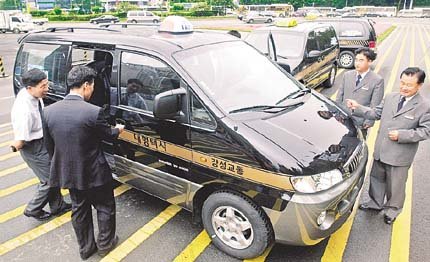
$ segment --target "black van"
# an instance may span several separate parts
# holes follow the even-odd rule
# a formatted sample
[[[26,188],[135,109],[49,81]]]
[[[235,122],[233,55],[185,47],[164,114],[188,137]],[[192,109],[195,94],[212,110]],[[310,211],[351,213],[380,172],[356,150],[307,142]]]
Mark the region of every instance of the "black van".
[[[302,22],[304,23],[296,24],[276,24],[277,25],[259,28],[253,31],[246,37],[245,41],[249,43],[265,54],[267,54],[280,65],[290,71],[295,78],[310,88],[314,88],[322,84],[325,87],[330,87],[334,84],[337,70],[337,61],[339,53],[339,46],[335,31],[332,26],[325,24]]]
[[[339,40],[340,50],[339,61],[338,63],[340,67],[347,68],[353,68],[354,66],[355,55],[354,51],[359,48],[364,47],[368,47],[372,49],[376,52],[377,36],[374,28],[372,23],[369,19],[361,18],[336,18],[332,19],[317,20],[318,23],[322,22],[327,23],[333,26],[336,31]]]
[[[74,65],[87,65],[99,72],[95,84],[95,91],[90,102],[105,107],[108,120],[113,125],[117,122],[125,123],[126,129],[116,142],[103,144],[105,153],[117,180],[191,211],[195,220],[201,221],[216,247],[237,258],[251,258],[259,255],[274,241],[296,245],[313,245],[327,237],[339,228],[350,215],[363,182],[368,153],[364,140],[348,115],[334,103],[322,95],[306,88],[269,59],[240,39],[223,33],[193,31],[190,23],[183,19],[167,18],[158,29],[94,29],[52,28],[45,31],[31,33],[21,38],[14,71],[14,89],[16,94],[22,86],[21,74],[32,68],[40,68],[47,73],[49,80],[49,93],[44,102],[51,104],[63,98],[69,91],[66,85],[66,74]]]

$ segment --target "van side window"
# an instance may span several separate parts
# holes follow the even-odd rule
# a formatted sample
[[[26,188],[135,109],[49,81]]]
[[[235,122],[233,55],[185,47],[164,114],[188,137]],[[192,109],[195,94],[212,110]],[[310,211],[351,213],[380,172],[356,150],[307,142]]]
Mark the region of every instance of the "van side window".
[[[125,52],[123,52],[121,56],[120,79],[121,105],[137,108],[143,110],[152,112],[153,108],[154,99],[157,94],[180,87],[180,78],[168,65],[161,61],[150,56]]]
[[[12,17],[12,22],[19,22],[17,23],[22,22],[16,17]]]
[[[319,50],[316,38],[315,33],[313,30],[312,32],[310,32],[308,36],[308,40],[306,46],[306,50],[309,54],[309,52],[315,50]]]
[[[25,44],[18,57],[17,58],[15,70],[15,77],[23,88],[20,75],[34,68],[37,68],[45,72],[49,81],[49,92],[56,94],[65,94],[67,90],[66,84],[67,66],[67,60],[69,49],[69,47],[65,45],[32,44],[31,44]]]
[[[364,26],[360,23],[348,22],[344,22],[340,24],[339,35],[341,37],[361,37],[365,36],[364,31],[365,33],[365,29]]]
[[[89,62],[93,61],[94,53],[94,51],[92,50],[83,49],[77,48],[73,48],[72,53],[72,66],[87,64]]]
[[[193,94],[191,92],[191,122],[193,125],[210,128],[214,128],[216,127],[216,123],[212,116],[211,115],[202,104],[198,98]]]
[[[316,34],[319,46],[321,51],[327,50],[328,49],[332,47],[331,43],[331,39],[330,32],[328,27],[324,27],[326,28],[319,28],[315,30],[315,34]]]

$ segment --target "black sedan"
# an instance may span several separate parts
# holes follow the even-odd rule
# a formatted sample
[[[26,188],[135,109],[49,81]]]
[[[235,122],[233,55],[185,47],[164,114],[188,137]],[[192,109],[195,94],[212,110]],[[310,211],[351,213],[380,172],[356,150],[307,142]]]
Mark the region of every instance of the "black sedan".
[[[111,15],[102,15],[102,16],[95,18],[91,19],[90,22],[91,23],[97,24],[102,23],[115,23],[119,22],[119,18]]]

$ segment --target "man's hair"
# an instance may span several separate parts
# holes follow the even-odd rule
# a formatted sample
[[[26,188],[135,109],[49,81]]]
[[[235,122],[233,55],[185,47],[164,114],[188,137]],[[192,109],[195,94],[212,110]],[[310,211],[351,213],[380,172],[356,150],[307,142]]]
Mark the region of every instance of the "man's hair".
[[[355,55],[361,54],[365,56],[368,60],[374,61],[376,59],[377,55],[373,50],[367,47],[362,47],[355,50]]]
[[[67,79],[67,83],[70,89],[74,89],[79,88],[86,82],[93,83],[95,78],[97,74],[96,73],[92,68],[85,66],[76,66],[72,68],[68,74]]]
[[[127,84],[127,85],[132,84],[138,85],[138,86],[142,87],[143,85],[143,84],[139,79],[131,78],[132,79],[128,79]]]
[[[238,38],[241,38],[241,34],[236,30],[231,30],[227,32],[229,34],[234,36]]]
[[[405,74],[405,75],[410,76],[416,76],[417,80],[418,80],[417,83],[420,84],[424,83],[426,75],[424,71],[421,69],[417,67],[408,67],[401,73],[400,78]]]
[[[26,88],[30,87],[28,86],[34,87],[38,85],[39,83],[47,78],[46,74],[41,70],[36,68],[34,68],[22,74],[22,81]]]

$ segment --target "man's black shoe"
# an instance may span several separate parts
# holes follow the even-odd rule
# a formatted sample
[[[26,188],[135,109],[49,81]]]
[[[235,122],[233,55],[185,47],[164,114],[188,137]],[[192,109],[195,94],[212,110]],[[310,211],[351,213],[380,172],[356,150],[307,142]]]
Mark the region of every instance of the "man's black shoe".
[[[98,249],[98,255],[102,257],[106,256],[106,255],[116,247],[119,241],[119,240],[118,236],[115,236],[111,243],[110,247],[109,247],[102,249]]]
[[[359,206],[360,211],[361,210],[365,210],[365,211],[367,210],[380,211],[383,209],[380,209],[369,206],[369,204],[365,203],[361,204]]]
[[[52,215],[49,213],[43,210],[40,211],[36,213],[31,213],[26,210],[25,209],[24,214],[27,218],[28,217],[34,218],[39,221],[44,221],[50,219]]]
[[[95,245],[94,248],[90,250],[91,251],[85,254],[80,254],[80,256],[82,260],[86,260],[92,256],[93,254],[97,252],[97,248]]]
[[[384,215],[384,222],[389,225],[392,225],[396,219],[397,218],[392,218],[386,215]]]
[[[63,202],[62,206],[58,211],[51,213],[53,216],[59,216],[71,210],[72,209],[72,205],[70,203],[64,202]]]

